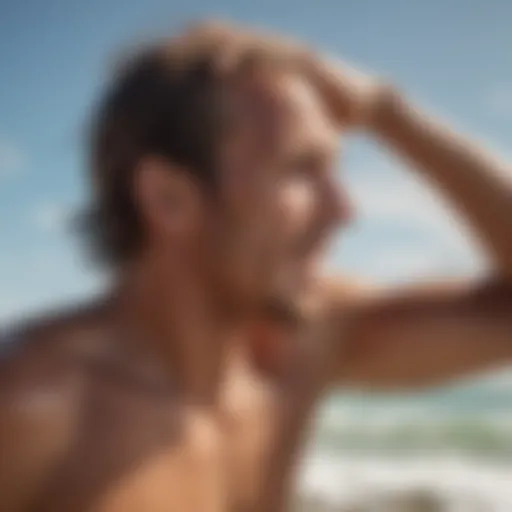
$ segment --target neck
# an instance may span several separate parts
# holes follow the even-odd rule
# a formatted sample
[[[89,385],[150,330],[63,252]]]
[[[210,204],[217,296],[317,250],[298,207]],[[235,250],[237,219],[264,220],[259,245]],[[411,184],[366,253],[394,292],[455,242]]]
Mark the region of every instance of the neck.
[[[221,380],[226,359],[232,344],[237,324],[236,319],[228,318],[217,305],[211,289],[198,278],[198,274],[171,262],[154,260],[137,263],[125,272],[119,284],[116,306],[117,325],[121,327],[126,343],[132,344],[175,383],[187,395],[196,400],[211,400],[215,398]]]

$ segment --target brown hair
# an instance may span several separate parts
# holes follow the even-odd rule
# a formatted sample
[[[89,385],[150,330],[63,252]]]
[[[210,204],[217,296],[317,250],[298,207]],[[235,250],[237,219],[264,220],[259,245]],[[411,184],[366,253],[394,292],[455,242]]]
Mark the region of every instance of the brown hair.
[[[85,220],[84,227],[90,239],[95,256],[110,266],[118,266],[129,260],[140,247],[143,240],[142,226],[132,195],[133,171],[139,159],[148,154],[159,155],[187,169],[203,186],[214,187],[216,175],[214,152],[224,121],[224,104],[226,78],[258,64],[282,64],[284,60],[254,39],[249,43],[233,33],[227,38],[227,31],[205,28],[189,32],[186,36],[173,38],[149,45],[127,59],[115,74],[100,104],[93,122],[91,156],[91,174],[93,189],[93,205]]]

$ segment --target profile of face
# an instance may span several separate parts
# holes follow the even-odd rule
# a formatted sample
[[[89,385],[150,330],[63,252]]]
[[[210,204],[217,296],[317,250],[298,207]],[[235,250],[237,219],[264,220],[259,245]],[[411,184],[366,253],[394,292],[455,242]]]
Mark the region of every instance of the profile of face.
[[[138,190],[150,189],[145,200],[150,234],[165,253],[178,252],[215,280],[215,286],[236,304],[264,306],[267,301],[286,301],[309,282],[334,230],[347,218],[348,208],[334,177],[339,141],[339,134],[314,89],[301,77],[289,74],[275,75],[262,74],[242,79],[233,85],[230,103],[232,123],[226,132],[218,154],[219,186],[213,197],[185,179],[186,173],[153,173],[147,168]]]

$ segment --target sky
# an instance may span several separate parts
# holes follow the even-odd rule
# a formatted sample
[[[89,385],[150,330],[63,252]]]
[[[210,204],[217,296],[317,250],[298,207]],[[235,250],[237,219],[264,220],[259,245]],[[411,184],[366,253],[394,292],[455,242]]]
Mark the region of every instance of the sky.
[[[85,126],[114,56],[136,42],[168,32],[191,20],[213,16],[275,29],[309,42],[317,48],[394,81],[418,103],[504,157],[512,160],[512,3],[508,0],[315,0],[267,0],[251,1],[219,0],[212,5],[203,0],[174,1],[96,0],[26,0],[19,2],[0,0],[0,323],[52,306],[57,307],[90,295],[100,288],[103,280],[88,263],[78,239],[69,228],[69,217],[87,202]],[[339,165],[339,181],[349,187],[357,213],[355,225],[337,236],[327,264],[338,272],[356,272],[384,283],[396,283],[416,277],[468,275],[485,270],[486,260],[456,218],[416,174],[365,137],[353,136],[344,141],[345,150]]]

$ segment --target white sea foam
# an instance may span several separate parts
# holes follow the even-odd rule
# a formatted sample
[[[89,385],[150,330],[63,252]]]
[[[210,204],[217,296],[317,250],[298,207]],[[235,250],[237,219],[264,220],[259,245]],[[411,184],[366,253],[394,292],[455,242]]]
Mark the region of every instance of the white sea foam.
[[[397,460],[390,457],[386,458],[364,457],[359,458],[316,454],[306,458],[298,481],[300,499],[299,510],[369,512],[510,512],[512,508],[512,466],[492,464],[450,456],[436,456]]]

